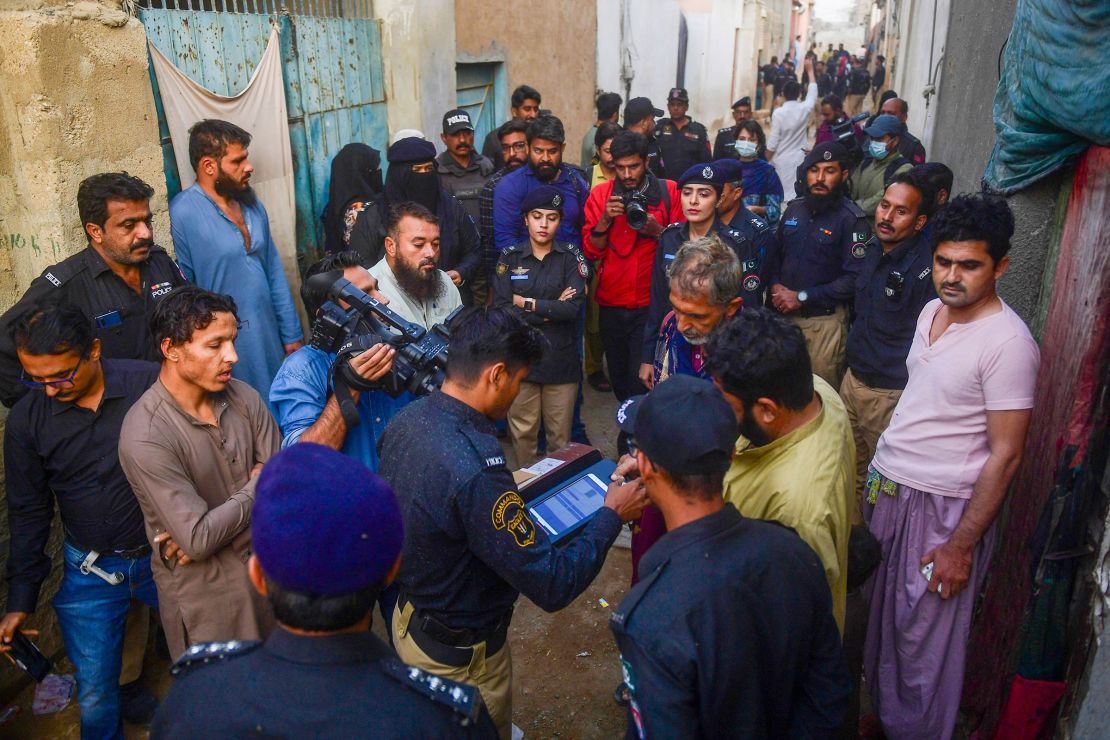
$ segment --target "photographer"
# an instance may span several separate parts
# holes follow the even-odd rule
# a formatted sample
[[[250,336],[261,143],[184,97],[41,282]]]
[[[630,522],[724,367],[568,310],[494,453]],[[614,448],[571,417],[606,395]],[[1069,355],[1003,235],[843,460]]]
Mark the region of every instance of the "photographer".
[[[377,441],[395,412],[413,398],[408,393],[394,399],[384,392],[347,389],[358,412],[360,424],[348,428],[332,385],[332,369],[336,361],[336,347],[320,347],[314,342],[287,357],[279,370],[272,385],[269,399],[281,429],[283,449],[298,442],[313,442],[331,447],[361,462],[373,472],[378,468]],[[323,299],[308,287],[308,279],[314,275],[342,269],[344,277],[357,287],[383,303],[389,299],[377,292],[377,281],[361,264],[359,254],[350,250],[329,255],[308,268],[301,290],[302,299],[309,314],[316,318]],[[357,375],[368,381],[378,380],[391,371],[395,350],[382,342],[353,358],[350,365]]]
[[[597,294],[600,330],[614,393],[620,401],[645,390],[638,376],[639,360],[650,299],[651,272],[659,237],[665,225],[684,220],[679,192],[673,181],[659,179],[647,171],[647,140],[638,133],[626,131],[615,136],[610,146],[616,178],[594,187],[586,203],[583,241],[586,257],[601,262]]]

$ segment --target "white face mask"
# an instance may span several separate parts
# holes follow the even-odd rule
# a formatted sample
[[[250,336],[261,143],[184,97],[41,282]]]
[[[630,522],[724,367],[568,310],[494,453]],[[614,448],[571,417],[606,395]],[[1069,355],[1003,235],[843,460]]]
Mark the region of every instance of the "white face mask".
[[[872,157],[878,160],[885,158],[888,152],[886,143],[872,139],[869,143],[869,150]]]
[[[746,140],[737,140],[735,143],[735,149],[741,157],[753,157],[757,155],[758,146],[757,142]]]

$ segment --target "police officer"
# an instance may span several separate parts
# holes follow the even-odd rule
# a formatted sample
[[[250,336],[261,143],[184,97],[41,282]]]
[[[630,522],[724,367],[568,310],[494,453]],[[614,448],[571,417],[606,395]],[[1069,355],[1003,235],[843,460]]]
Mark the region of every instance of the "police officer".
[[[743,122],[752,118],[752,105],[750,97],[745,96],[734,102],[731,109],[735,125],[719,129],[715,138],[712,156],[714,160],[730,158],[738,159],[739,155],[735,148],[735,143],[737,139],[738,126]]]
[[[142,359],[161,362],[161,353],[149,334],[149,318],[158,299],[175,287],[187,282],[174,260],[153,241],[149,200],[155,191],[146,182],[125,172],[95,174],[81,182],[78,191],[78,209],[88,243],[85,249],[57,264],[50,266],[33,282],[20,300],[0,318],[0,401],[10,408],[28,389],[19,381],[21,367],[7,329],[14,319],[24,314],[31,306],[45,302],[65,302],[75,304],[94,320],[103,355],[106,359]]]
[[[477,690],[429,674],[401,663],[390,648],[370,632],[372,609],[379,592],[396,574],[403,537],[401,514],[395,496],[386,483],[353,458],[321,445],[300,442],[270,458],[258,480],[251,526],[253,552],[247,567],[252,585],[272,606],[279,625],[267,640],[196,644],[176,661],[170,672],[177,678],[153,723],[151,738],[237,738],[249,736],[324,737],[497,737]]]
[[[831,611],[830,591],[819,558],[793,531],[776,523],[744,518],[721,497],[737,434],[737,421],[727,401],[708,380],[676,374],[645,396],[629,399],[617,412],[618,425],[634,439],[639,473],[653,502],[662,513],[668,531],[645,554],[640,564],[642,576],[610,617],[629,694],[629,737],[703,738],[732,737],[833,737],[845,713],[851,683],[843,662],[838,629]]]
[[[585,259],[574,245],[555,238],[563,213],[563,196],[556,188],[544,185],[529,192],[522,202],[522,217],[526,222],[530,239],[512,246],[501,254],[493,280],[494,305],[508,308],[542,333],[549,346],[541,361],[531,368],[509,412],[508,427],[519,468],[531,465],[537,457],[537,440],[541,422],[545,430],[548,450],[554,452],[569,442],[576,395],[582,372],[576,333],[577,318],[584,303],[589,269]]]
[[[873,237],[866,214],[846,196],[845,183],[849,158],[847,150],[838,142],[825,142],[814,147],[796,173],[803,195],[788,204],[777,230],[777,253],[770,261],[768,280],[770,284],[769,302],[774,309],[788,316],[803,330],[814,371],[835,388],[839,388],[844,369],[848,324],[848,303],[854,294],[854,284]]]
[[[742,297],[745,305],[762,305],[766,284],[766,266],[768,257],[775,252],[775,234],[759,219],[741,204],[730,225],[725,223],[718,217],[716,206],[725,183],[741,180],[742,175],[739,163],[733,160],[719,160],[711,163],[691,166],[679,179],[683,211],[686,221],[669,225],[661,234],[653,263],[651,281],[651,298],[641,354],[640,379],[650,388],[657,339],[664,317],[671,310],[668,271],[680,247],[691,239],[714,233],[738,255],[744,275]],[[706,191],[706,186],[712,190],[712,195]]]
[[[531,366],[541,361],[542,335],[505,308],[468,308],[451,323],[451,344],[443,389],[406,406],[393,420],[382,438],[382,474],[396,490],[404,518],[405,543],[397,580],[400,592],[391,627],[395,646],[402,660],[439,675],[478,686],[503,739],[510,737],[512,704],[511,659],[506,638],[514,603],[521,592],[548,612],[563,608],[584,591],[597,574],[623,523],[638,516],[647,500],[639,483],[610,485],[603,507],[570,543],[556,547],[532,518],[509,470],[492,421],[505,416]]]
[[[644,135],[648,142],[648,149],[646,159],[647,169],[658,178],[663,179],[666,167],[659,142],[655,135],[657,127],[656,118],[663,116],[663,111],[654,107],[650,99],[643,97],[637,97],[629,100],[624,109],[624,129]]]
[[[667,107],[670,118],[661,120],[656,124],[655,134],[662,156],[665,179],[677,180],[691,165],[711,161],[711,152],[707,132],[705,126],[686,115],[689,105],[688,92],[683,88],[672,88],[669,93]]]

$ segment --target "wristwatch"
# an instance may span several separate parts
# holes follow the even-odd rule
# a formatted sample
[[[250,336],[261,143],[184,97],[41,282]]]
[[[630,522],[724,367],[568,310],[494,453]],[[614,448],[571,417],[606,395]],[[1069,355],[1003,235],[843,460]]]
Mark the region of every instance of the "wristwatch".
[[[797,299],[799,302],[804,304],[808,299],[808,293],[804,290],[802,290],[797,293]]]
[[[524,298],[524,307],[526,311],[533,312],[535,311],[535,298]]]

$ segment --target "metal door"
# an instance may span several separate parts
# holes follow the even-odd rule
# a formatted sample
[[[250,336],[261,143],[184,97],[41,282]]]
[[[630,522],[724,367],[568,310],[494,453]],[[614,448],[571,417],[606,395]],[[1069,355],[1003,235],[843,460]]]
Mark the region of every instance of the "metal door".
[[[284,80],[295,178],[297,253],[302,270],[322,253],[323,233],[321,218],[327,199],[331,160],[344,144],[364,142],[384,152],[388,137],[384,82],[382,72],[380,21],[370,18],[370,0],[142,0],[139,14],[151,42],[191,79],[218,94],[233,95],[243,90],[264,50],[273,24],[280,27]],[[162,139],[168,190],[171,199],[181,188],[158,88],[151,70]]]
[[[475,126],[475,145],[480,149],[488,132],[497,128],[502,122],[507,110],[504,104],[504,86],[502,70],[503,66],[501,62],[485,62],[481,63],[456,63],[457,106],[468,111]]]

